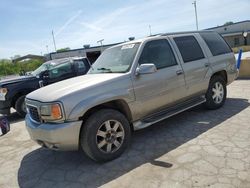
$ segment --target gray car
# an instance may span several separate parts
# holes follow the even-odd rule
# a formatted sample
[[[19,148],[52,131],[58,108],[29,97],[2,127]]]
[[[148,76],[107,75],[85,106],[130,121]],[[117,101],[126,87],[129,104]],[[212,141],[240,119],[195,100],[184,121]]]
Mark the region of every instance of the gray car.
[[[237,73],[234,54],[228,45],[218,33],[207,31],[195,32],[172,33],[153,36],[121,44],[105,50],[93,65],[88,74],[53,84],[30,93],[26,98],[27,111],[26,120],[26,126],[31,138],[41,145],[50,149],[59,150],[75,150],[82,149],[91,158],[97,161],[108,161],[119,157],[127,147],[131,139],[131,132],[144,128],[183,111],[203,103],[209,109],[217,109],[225,103],[227,93],[226,86],[235,80]]]

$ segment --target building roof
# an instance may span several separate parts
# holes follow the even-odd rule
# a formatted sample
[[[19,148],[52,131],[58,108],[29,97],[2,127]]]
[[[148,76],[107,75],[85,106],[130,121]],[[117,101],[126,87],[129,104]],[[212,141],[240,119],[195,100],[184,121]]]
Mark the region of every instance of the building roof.
[[[57,54],[61,53],[70,52],[82,50],[87,50],[97,48],[101,48],[101,46],[92,46],[94,47],[84,48],[79,48],[65,51],[61,52],[53,52],[49,54]],[[102,45],[103,48],[115,45],[123,43],[121,42],[117,43],[104,45]]]
[[[19,61],[21,61],[27,59],[39,59],[44,60],[44,56],[30,54],[20,57],[17,58],[12,60],[13,63],[15,63]]]
[[[224,27],[228,26],[232,26],[233,25],[245,23],[249,22],[250,24],[250,20],[246,20],[244,21],[236,22],[229,25],[223,25],[209,28],[203,30],[210,30]]]

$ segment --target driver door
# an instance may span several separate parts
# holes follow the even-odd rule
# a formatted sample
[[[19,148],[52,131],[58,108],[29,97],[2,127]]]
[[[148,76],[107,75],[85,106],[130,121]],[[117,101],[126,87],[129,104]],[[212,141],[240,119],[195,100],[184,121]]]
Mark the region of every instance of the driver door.
[[[144,47],[138,62],[138,66],[142,64],[155,64],[157,71],[151,74],[143,74],[136,76],[133,82],[137,105],[136,106],[137,117],[143,117],[157,111],[166,106],[176,101],[182,97],[186,90],[184,76],[182,68],[179,63],[176,55],[167,39],[164,38],[147,42]]]
[[[50,70],[49,69],[48,76],[48,77],[45,82],[47,86],[49,84],[50,84],[63,80],[76,76],[74,75],[76,74],[72,65],[72,63],[68,62],[67,63],[63,63],[56,66]]]

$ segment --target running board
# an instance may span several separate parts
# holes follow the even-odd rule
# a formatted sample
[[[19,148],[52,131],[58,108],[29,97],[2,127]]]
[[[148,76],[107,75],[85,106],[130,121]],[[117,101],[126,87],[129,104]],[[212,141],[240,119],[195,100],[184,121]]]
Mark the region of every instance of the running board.
[[[200,96],[200,97],[189,100],[176,105],[163,110],[146,117],[144,119],[137,121],[133,123],[134,130],[138,130],[149,126],[153,124],[163,120],[177,114],[182,112],[186,110],[201,104],[205,102],[206,101],[205,96]]]

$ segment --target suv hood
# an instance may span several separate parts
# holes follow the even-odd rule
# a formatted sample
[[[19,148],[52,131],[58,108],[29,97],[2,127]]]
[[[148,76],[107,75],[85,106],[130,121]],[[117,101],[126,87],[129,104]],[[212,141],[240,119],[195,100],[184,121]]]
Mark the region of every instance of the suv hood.
[[[12,84],[20,82],[22,82],[30,80],[37,78],[33,76],[17,76],[12,78],[0,80],[0,86],[9,85],[7,84]]]
[[[96,88],[96,87],[105,83],[105,82],[113,80],[124,75],[125,74],[115,73],[111,73],[109,74],[105,73],[103,74],[89,74],[69,79],[55,83],[45,87],[43,87],[27,95],[28,100],[29,99],[36,100],[42,102],[47,102],[60,101],[60,99],[70,94],[84,90],[89,90],[94,87]]]

